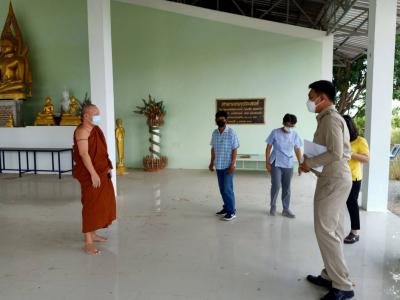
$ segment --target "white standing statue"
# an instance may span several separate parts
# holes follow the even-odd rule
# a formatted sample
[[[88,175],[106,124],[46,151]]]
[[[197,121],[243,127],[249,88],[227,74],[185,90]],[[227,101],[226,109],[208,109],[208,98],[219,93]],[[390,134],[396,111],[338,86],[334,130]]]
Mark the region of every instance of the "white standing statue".
[[[62,112],[68,112],[69,110],[70,99],[69,98],[69,92],[65,87],[64,90],[62,93],[62,98],[63,98],[61,102],[61,107]]]

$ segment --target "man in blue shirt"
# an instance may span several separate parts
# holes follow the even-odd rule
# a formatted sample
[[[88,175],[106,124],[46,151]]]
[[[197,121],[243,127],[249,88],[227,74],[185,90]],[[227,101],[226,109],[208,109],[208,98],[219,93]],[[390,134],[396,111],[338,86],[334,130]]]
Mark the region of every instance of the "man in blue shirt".
[[[290,190],[290,185],[293,174],[293,155],[295,152],[299,165],[302,156],[301,151],[302,141],[298,134],[293,129],[293,128],[297,122],[296,116],[291,114],[285,114],[283,121],[283,126],[272,131],[266,140],[267,145],[266,150],[266,170],[271,173],[271,191],[270,214],[271,216],[275,216],[276,210],[276,202],[281,185],[282,187],[282,202],[283,208],[282,215],[286,217],[292,218],[296,217],[289,208],[291,191]]]
[[[209,171],[213,171],[215,166],[217,174],[220,192],[224,203],[222,210],[216,213],[218,215],[223,215],[222,220],[228,221],[232,220],[236,217],[235,198],[233,188],[233,176],[235,168],[235,164],[237,153],[237,148],[239,148],[239,141],[236,132],[231,128],[226,126],[228,116],[226,111],[218,111],[215,116],[215,120],[218,127],[219,128],[214,130],[210,144],[212,146],[211,151],[211,159],[209,167]]]

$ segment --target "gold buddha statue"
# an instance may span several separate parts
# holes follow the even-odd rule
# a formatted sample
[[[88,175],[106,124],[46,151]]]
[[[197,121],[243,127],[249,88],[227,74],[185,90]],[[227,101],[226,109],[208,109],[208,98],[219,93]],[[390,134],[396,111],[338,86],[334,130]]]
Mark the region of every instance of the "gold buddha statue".
[[[11,112],[8,116],[8,118],[6,122],[5,127],[11,128],[14,127],[14,120],[13,115]]]
[[[64,126],[68,126],[68,125],[72,126],[76,126],[81,124],[81,119],[79,113],[80,115],[81,106],[80,102],[73,96],[70,96],[69,101],[68,110],[67,112],[63,112],[61,118],[60,125]]]
[[[73,96],[71,96],[69,106],[68,113],[72,115],[77,116],[81,107],[80,102]]]
[[[0,39],[0,99],[13,99],[15,100],[26,99],[31,96],[31,91],[32,79],[27,56],[28,48],[23,45],[22,36],[15,17],[11,3],[10,3],[8,15]]]
[[[116,169],[117,175],[125,174],[128,173],[128,169],[125,167],[124,156],[124,143],[125,131],[123,127],[123,124],[122,119],[117,118],[119,119],[116,119],[116,124],[117,126],[115,130],[116,145],[117,147],[118,156],[117,171]]]
[[[51,97],[47,96],[45,99],[45,102],[41,112],[38,113],[34,123],[35,127],[37,125],[55,125],[54,116],[54,106],[53,106]]]

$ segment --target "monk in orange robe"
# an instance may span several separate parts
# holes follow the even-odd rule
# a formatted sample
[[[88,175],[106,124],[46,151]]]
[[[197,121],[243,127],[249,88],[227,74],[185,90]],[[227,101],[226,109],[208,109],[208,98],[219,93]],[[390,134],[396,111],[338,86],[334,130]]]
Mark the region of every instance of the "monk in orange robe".
[[[103,242],[107,239],[96,234],[96,230],[108,227],[116,218],[116,203],[114,190],[111,178],[111,173],[112,165],[108,155],[106,141],[103,133],[97,125],[100,121],[100,112],[96,105],[91,104],[82,107],[82,123],[75,131],[74,135],[73,158],[75,163],[72,172],[74,177],[79,181],[81,186],[82,218],[82,232],[84,233],[85,243],[84,249],[87,254],[96,254],[100,253],[93,242]]]

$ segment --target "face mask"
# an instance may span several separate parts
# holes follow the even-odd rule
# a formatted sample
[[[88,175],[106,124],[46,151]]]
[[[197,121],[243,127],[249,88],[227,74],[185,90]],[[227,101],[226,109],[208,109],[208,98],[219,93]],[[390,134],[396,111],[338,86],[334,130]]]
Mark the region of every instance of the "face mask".
[[[92,124],[97,125],[99,125],[101,121],[101,116],[99,115],[94,115],[92,118]]]
[[[226,123],[225,121],[221,120],[217,120],[216,123],[218,126],[219,127],[224,127]]]
[[[309,112],[315,113],[316,105],[314,101],[308,100],[307,99],[306,105]]]
[[[292,130],[292,128],[290,127],[284,126],[284,131],[288,133],[290,133]]]

